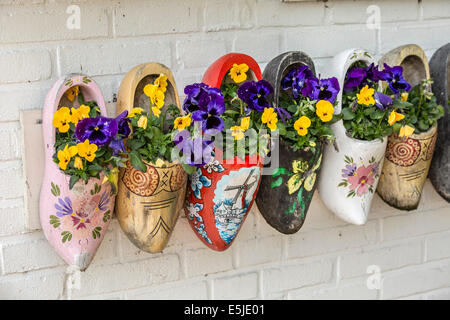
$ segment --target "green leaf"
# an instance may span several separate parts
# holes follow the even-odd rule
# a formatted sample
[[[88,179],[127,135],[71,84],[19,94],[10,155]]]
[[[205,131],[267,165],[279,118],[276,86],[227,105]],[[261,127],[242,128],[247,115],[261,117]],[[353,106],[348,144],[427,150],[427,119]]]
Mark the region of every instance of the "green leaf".
[[[184,163],[182,163],[182,166],[186,173],[189,175],[193,174],[197,169],[197,167],[188,165]]]
[[[130,162],[133,167],[138,170],[142,172],[146,172],[147,168],[147,166],[142,162],[141,158],[137,152],[133,150],[129,154],[130,158]]]
[[[271,182],[271,188],[273,188],[281,186],[281,185],[283,182],[283,181],[282,177],[278,177],[278,179],[275,179],[277,180]]]
[[[345,120],[351,120],[355,118],[355,114],[349,109],[348,108],[345,108],[343,109],[342,110],[343,119]]]
[[[69,183],[69,189],[72,189],[73,187],[80,178],[80,177],[76,175],[72,175],[74,176],[71,176]]]

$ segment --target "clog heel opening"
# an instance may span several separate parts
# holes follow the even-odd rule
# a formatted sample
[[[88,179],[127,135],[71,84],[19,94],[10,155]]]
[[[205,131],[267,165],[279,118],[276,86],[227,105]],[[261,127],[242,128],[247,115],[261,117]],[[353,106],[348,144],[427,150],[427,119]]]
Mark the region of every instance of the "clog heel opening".
[[[413,87],[419,84],[422,80],[427,78],[426,68],[422,59],[414,55],[410,55],[405,58],[400,64],[403,68],[404,76],[405,80]]]

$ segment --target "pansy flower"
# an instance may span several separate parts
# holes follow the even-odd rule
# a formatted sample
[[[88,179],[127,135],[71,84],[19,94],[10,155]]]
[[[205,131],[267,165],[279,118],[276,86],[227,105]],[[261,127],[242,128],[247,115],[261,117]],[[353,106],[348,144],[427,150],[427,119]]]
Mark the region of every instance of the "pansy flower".
[[[334,107],[333,107],[332,103],[326,100],[321,100],[316,103],[316,111],[317,117],[318,115],[322,122],[328,122],[332,119],[334,111]]]
[[[307,85],[305,88],[305,92],[311,99],[316,100],[326,100],[334,103],[336,99],[340,89],[339,83],[337,79],[333,77],[334,78],[322,79],[312,79],[307,81]]]
[[[399,131],[398,137],[403,138],[401,137],[405,137],[407,138],[414,133],[415,129],[413,127],[406,125],[404,126],[402,126]]]
[[[225,127],[224,120],[219,116],[225,112],[225,104],[223,96],[218,94],[215,90],[210,90],[210,100],[206,106],[207,107],[202,107],[198,110],[192,113],[192,118],[196,121],[202,121],[202,130],[206,132],[207,130],[215,129],[221,132]]]
[[[78,149],[77,146],[73,146],[69,147],[70,146],[66,145],[63,150],[59,150],[57,154],[57,157],[59,161],[58,165],[62,170],[66,170],[68,164],[72,158],[73,157],[78,153]]]
[[[81,105],[80,107],[76,109],[72,107],[71,109],[72,119],[71,121],[76,125],[81,120],[89,117],[90,109],[90,107],[85,105]]]
[[[53,117],[52,123],[54,127],[55,127],[62,133],[66,133],[70,128],[70,122],[72,121],[72,117],[70,111],[70,109],[66,107],[62,107],[56,111]]]
[[[297,99],[300,95],[304,87],[306,82],[314,77],[313,73],[309,67],[305,65],[303,65],[291,70],[285,77],[282,81],[281,85],[283,90],[291,89],[294,98]]]
[[[251,81],[247,82],[241,85],[237,92],[240,99],[245,102],[250,110],[255,110],[261,112],[266,108],[270,108],[270,104],[268,99],[268,95],[272,93],[273,89],[269,82],[262,80],[257,81],[259,82]]]
[[[369,86],[367,85],[361,89],[359,93],[356,94],[358,104],[367,106],[374,105],[375,103],[374,95],[375,91],[373,88],[369,88]]]
[[[375,105],[381,110],[385,110],[393,104],[393,102],[392,98],[387,95],[384,94],[376,91],[374,94]]]
[[[78,146],[78,154],[82,157],[84,157],[87,161],[91,162],[95,159],[96,155],[96,151],[98,150],[98,146],[96,144],[90,143],[88,139],[87,139],[82,143],[78,143],[77,148]]]
[[[261,117],[261,121],[262,123],[267,125],[268,128],[272,131],[276,129],[277,129],[277,123],[278,121],[277,114],[274,110],[274,108],[266,108],[263,113]]]
[[[294,124],[294,128],[300,136],[304,136],[308,133],[308,129],[311,125],[311,121],[308,117],[304,116],[301,116]]]
[[[108,143],[115,137],[118,132],[118,125],[116,120],[106,117],[100,116],[96,118],[86,118],[79,121],[76,127],[75,132],[75,136],[79,141],[83,141],[88,140],[100,147]]]
[[[406,117],[402,114],[398,113],[394,111],[392,111],[389,116],[388,121],[388,122],[391,126],[398,121],[399,121],[405,118]]]
[[[382,80],[386,81],[394,94],[398,94],[401,90],[408,91],[412,88],[411,87],[409,83],[404,79],[403,74],[403,68],[400,66],[391,67],[385,63],[384,66],[384,70],[381,72]]]
[[[244,63],[242,64],[236,64],[235,62],[229,72],[229,74],[232,80],[236,83],[240,83],[246,80],[247,78],[247,74],[246,74],[249,69],[248,65]]]
[[[203,83],[194,83],[196,84],[189,85],[185,87],[184,92],[186,95],[183,105],[183,109],[188,113],[192,113],[200,109],[200,106],[204,106],[209,102],[208,86]]]
[[[347,91],[351,91],[356,88],[358,88],[366,77],[367,73],[365,69],[360,67],[355,67],[353,68],[347,72],[346,79],[344,85],[344,90]]]
[[[191,122],[191,116],[189,113],[188,115],[180,117],[177,117],[174,121],[174,130],[184,130],[185,128],[190,126]]]

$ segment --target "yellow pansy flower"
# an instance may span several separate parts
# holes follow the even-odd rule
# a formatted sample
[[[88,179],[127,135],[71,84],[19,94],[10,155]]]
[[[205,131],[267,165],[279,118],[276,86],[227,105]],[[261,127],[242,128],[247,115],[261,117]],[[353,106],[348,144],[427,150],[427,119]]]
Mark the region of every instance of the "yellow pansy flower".
[[[245,118],[241,118],[241,121],[240,128],[245,131],[248,130],[250,123],[250,117],[243,117]]]
[[[76,96],[78,96],[79,92],[79,86],[75,86],[70,88],[66,91],[66,95],[69,101],[73,102],[74,101]]]
[[[77,146],[73,146],[69,147],[70,146],[66,145],[63,150],[59,150],[57,156],[57,157],[59,161],[58,165],[62,170],[66,170],[67,166],[70,161],[72,157],[76,155],[78,151]]]
[[[294,124],[294,128],[300,136],[305,136],[308,132],[308,130],[307,130],[311,125],[311,121],[308,117],[304,116],[301,116]]]
[[[392,111],[389,116],[388,121],[388,122],[391,126],[398,121],[399,121],[405,118],[406,117],[402,114],[398,113],[394,111]]]
[[[83,168],[83,164],[82,159],[78,156],[77,156],[74,161],[74,167],[77,169],[82,170]]]
[[[135,115],[139,115],[145,110],[142,108],[133,108],[129,114],[128,113],[128,118],[131,118],[135,116]]]
[[[155,116],[159,118],[159,117],[161,113],[161,109],[157,107],[152,107],[152,111]]]
[[[70,123],[72,119],[70,112],[70,109],[66,107],[62,107],[56,111],[54,115],[53,120],[52,122],[54,127],[58,128],[58,130],[62,133],[64,133],[68,131],[70,127]]]
[[[165,74],[160,74],[160,76],[159,77],[155,79],[154,84],[157,88],[160,91],[164,93],[165,91],[166,93],[167,83],[167,76],[163,75]]]
[[[406,138],[413,134],[415,130],[414,128],[407,125],[400,127],[399,135],[397,136],[402,137],[406,137]]]
[[[327,122],[331,120],[333,116],[334,110],[332,103],[326,100],[321,100],[317,102],[316,107],[316,111],[317,117],[318,115],[322,122]]]
[[[261,118],[262,123],[267,124],[267,127],[272,131],[276,129],[277,129],[277,127],[276,123],[278,122],[277,115],[274,111],[274,108],[272,107],[270,108],[265,108]]]
[[[230,69],[229,74],[232,80],[237,83],[240,83],[246,80],[247,79],[247,75],[246,73],[249,69],[248,65],[244,63],[242,64],[233,64],[233,67]]]
[[[145,116],[141,116],[138,121],[137,125],[139,126],[137,127],[143,128],[145,130],[147,127],[148,118]]]
[[[78,154],[82,157],[84,157],[87,161],[91,162],[95,159],[96,155],[95,152],[97,151],[98,147],[96,144],[90,144],[88,139],[86,139],[83,143],[79,143],[77,144],[78,150]]]
[[[160,90],[158,90],[158,86],[151,84],[149,84],[144,87],[144,93],[150,98],[152,105],[157,106],[155,107],[161,108],[164,104],[164,100],[165,96],[163,92]]]
[[[243,129],[239,126],[234,126],[229,129],[232,131],[231,134],[235,139],[236,140],[240,140],[244,137],[244,133]]]
[[[358,104],[365,105],[367,106],[375,104],[374,95],[375,90],[373,88],[369,88],[367,84],[364,88],[363,87],[358,95],[357,93]]]
[[[191,122],[191,117],[189,113],[188,115],[187,115],[183,117],[179,117],[174,120],[174,129],[177,130],[184,130],[185,128],[190,126]]]
[[[89,117],[90,107],[85,105],[81,105],[78,109],[72,108],[71,109],[72,119],[71,121],[76,125],[81,120]]]
[[[409,94],[408,92],[405,92],[401,94],[401,100],[403,101],[407,101]]]

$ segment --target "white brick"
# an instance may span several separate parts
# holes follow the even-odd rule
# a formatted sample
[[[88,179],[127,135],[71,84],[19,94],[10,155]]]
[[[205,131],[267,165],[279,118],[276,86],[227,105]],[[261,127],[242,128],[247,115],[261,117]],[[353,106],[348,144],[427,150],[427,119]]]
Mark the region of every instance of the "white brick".
[[[363,48],[371,52],[376,51],[376,34],[374,30],[369,30],[363,25],[333,25],[331,26],[309,27],[287,29],[285,42],[287,51],[292,50],[300,50],[306,53],[313,58],[318,57],[331,57],[348,48]]]
[[[48,79],[52,73],[52,67],[50,53],[46,50],[0,50],[0,70],[3,70],[0,74],[0,84],[11,83],[40,81]],[[5,32],[0,28],[2,34]]]
[[[282,236],[275,236],[273,237],[259,238],[246,241],[240,241],[234,245],[236,246],[235,250],[237,250],[239,267],[243,267],[257,265],[266,263],[274,261],[280,261],[282,254]]]
[[[318,288],[314,287],[297,290],[290,291],[288,294],[288,298],[294,300],[372,300],[377,299],[378,295],[378,290],[372,290],[368,289],[366,283],[366,278],[358,281],[346,284],[340,283],[339,286]]]
[[[184,68],[193,68],[206,67],[213,63],[216,60],[227,53],[226,43],[224,38],[210,38],[206,39],[190,38],[192,39],[181,40],[176,42],[176,55],[178,63]],[[201,54],[201,59],[199,59],[199,54]]]
[[[374,243],[377,239],[377,221],[371,221],[362,226],[350,225],[328,229],[304,232],[301,231],[293,235],[288,237],[288,258],[299,257],[303,257],[338,251],[345,250],[351,248],[359,247]]]
[[[160,286],[136,290],[127,292],[127,299],[132,299],[143,300],[147,299],[152,300],[202,300],[208,298],[207,289],[207,283],[204,281],[190,281],[188,282],[176,282]]]
[[[450,25],[448,20],[436,20],[421,24],[415,22],[400,24],[392,24],[386,23],[381,25],[381,52],[386,52],[404,44],[413,43],[419,45],[423,50],[432,49],[436,49],[443,45],[443,41],[436,42],[436,38],[440,39],[440,35],[446,34],[450,34]]]
[[[8,161],[6,162],[0,162],[0,181],[3,181],[0,185],[0,199],[16,198],[23,196],[24,192],[24,186],[22,176],[22,161]]]
[[[347,0],[341,1],[329,2],[329,7],[332,12],[332,22],[337,24],[354,23],[366,23],[374,14],[374,10],[367,11],[368,7],[375,5],[380,11],[380,15],[381,23],[393,21],[395,22],[402,21],[412,21],[417,20],[419,13],[419,8],[416,0],[388,1],[373,1],[361,0],[355,1]]]
[[[450,218],[448,206],[443,208],[426,212],[416,212],[400,216],[388,217],[383,220],[383,238],[386,240],[398,239],[421,235],[428,233],[441,231],[450,230]]]
[[[261,62],[268,62],[273,58],[280,54],[281,48],[281,32],[266,32],[263,34],[261,34],[256,37],[252,34],[242,35],[237,35],[233,42],[233,51],[247,54],[253,57],[256,61]],[[270,46],[266,45],[270,42]]]
[[[0,8],[0,37],[0,41],[4,43],[11,42],[17,42],[40,41],[66,39],[82,39],[106,36],[108,35],[108,10],[101,6],[87,2],[77,5],[80,9],[80,28],[69,29],[67,26],[73,13],[66,13],[69,3],[62,4],[42,5],[12,6]]]
[[[423,18],[426,19],[449,18],[450,18],[450,3],[447,1],[431,0],[427,0],[422,2],[423,12]]]
[[[422,247],[421,242],[416,240],[417,241],[409,241],[403,244],[387,246],[370,250],[363,248],[354,253],[341,256],[340,263],[340,274],[341,278],[347,278],[367,274],[367,267],[374,265],[378,266],[382,272],[403,267],[413,264],[420,264],[422,259]]]
[[[12,273],[25,272],[33,270],[59,266],[65,264],[48,242],[41,232],[38,234],[25,235],[17,238],[15,237],[8,241],[2,241],[2,245],[4,264],[4,273]]]
[[[296,2],[288,3],[275,0],[259,0],[256,7],[257,13],[257,24],[261,26],[293,26],[316,25],[320,25],[324,22],[325,8],[324,3],[320,2],[305,2],[300,3]]]
[[[258,291],[258,277],[257,273],[250,273],[248,274],[243,274],[227,277],[225,277],[214,280],[214,299],[249,299],[256,298]]]
[[[100,265],[108,264],[120,261],[119,260],[118,247],[118,231],[119,233],[118,227],[117,220],[114,219],[110,224],[106,233],[92,261],[90,267],[94,267]]]
[[[0,96],[2,97],[0,100],[0,121],[19,121],[19,110],[26,109],[35,109],[43,107],[43,102],[45,98],[46,92],[51,86],[51,84],[31,83],[32,84],[10,85],[0,86]]]
[[[427,237],[426,242],[426,250],[427,260],[429,261],[442,259],[450,257],[450,233],[440,233]]]
[[[52,271],[46,272],[48,271],[42,272],[40,271],[17,275],[13,275],[6,277],[0,278],[0,298],[9,300],[30,299],[40,300],[49,299],[61,299],[63,292],[63,286],[65,282],[65,275],[64,270],[59,270],[59,272]]]
[[[389,275],[384,276],[382,282],[383,299],[388,299],[397,298],[413,294],[432,290],[450,286],[450,261],[423,265],[419,268],[415,268],[411,270],[401,270]]]
[[[201,2],[194,0],[179,1],[175,0],[157,1],[140,0],[131,2],[125,1],[121,1],[117,6],[115,10],[115,25],[114,27],[116,36],[130,36],[180,32],[192,32],[200,29],[199,24],[199,20],[201,16],[200,4]]]
[[[122,290],[147,286],[178,280],[180,267],[177,255],[159,255],[161,256],[141,261],[131,263],[91,267],[81,274],[80,290],[74,290],[73,296],[78,297]]]
[[[63,74],[75,72],[89,74],[90,76],[126,73],[135,66],[140,64],[154,61],[170,67],[171,63],[171,53],[169,43],[165,41],[157,41],[139,40],[133,39],[133,41],[128,40],[119,42],[113,41],[82,43],[75,45],[62,46],[58,49],[60,58],[61,72]]]
[[[304,287],[305,286],[328,282],[332,280],[333,276],[334,262],[330,259],[322,259],[319,261],[307,262],[299,264],[283,265],[266,269],[263,270],[263,287],[264,293],[277,292]]]
[[[18,159],[21,153],[20,150],[20,144],[19,135],[20,133],[19,122],[10,122],[6,123],[0,123],[0,145],[5,146],[10,146],[6,148],[0,148],[0,160],[9,160]]]
[[[186,265],[187,273],[188,277],[192,277],[197,276],[215,273],[227,270],[232,269],[232,248],[225,251],[220,252],[214,251],[208,248],[200,248],[202,249],[186,250]]]
[[[0,200],[0,235],[9,235],[17,233],[21,233],[25,228],[24,203],[22,198],[14,199]]]
[[[254,16],[255,4],[255,0],[230,0],[225,2],[220,0],[211,0],[206,2],[204,13],[204,31],[214,31],[238,28],[243,29],[253,27],[255,18]]]

